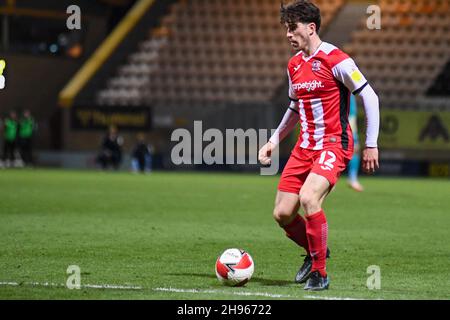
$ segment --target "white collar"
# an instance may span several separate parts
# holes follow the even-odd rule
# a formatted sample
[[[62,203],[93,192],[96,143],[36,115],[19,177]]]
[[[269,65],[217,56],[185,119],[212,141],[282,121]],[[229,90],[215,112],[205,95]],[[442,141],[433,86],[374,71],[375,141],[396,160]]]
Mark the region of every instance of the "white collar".
[[[320,50],[324,43],[324,41],[322,41],[314,53],[310,56],[305,58],[303,54],[301,55],[303,60],[307,62],[315,56]],[[299,52],[302,53],[303,53],[303,51]]]

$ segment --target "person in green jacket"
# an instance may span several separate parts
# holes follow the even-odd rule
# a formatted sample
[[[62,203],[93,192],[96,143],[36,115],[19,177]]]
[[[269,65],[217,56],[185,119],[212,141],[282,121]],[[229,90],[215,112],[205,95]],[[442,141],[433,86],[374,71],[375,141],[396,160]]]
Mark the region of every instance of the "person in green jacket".
[[[7,167],[13,165],[15,160],[15,154],[17,143],[18,123],[17,119],[17,115],[15,111],[11,111],[9,115],[4,122],[4,142],[3,159]]]
[[[36,124],[29,110],[25,110],[19,124],[19,139],[20,153],[23,161],[25,165],[33,164],[32,143],[34,133],[36,130]]]

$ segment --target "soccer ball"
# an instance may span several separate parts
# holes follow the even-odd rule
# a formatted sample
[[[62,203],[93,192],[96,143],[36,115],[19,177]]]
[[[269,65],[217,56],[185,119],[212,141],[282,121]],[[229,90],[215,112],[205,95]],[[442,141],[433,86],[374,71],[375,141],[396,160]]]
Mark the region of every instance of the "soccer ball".
[[[217,259],[215,269],[217,278],[224,284],[228,286],[242,286],[246,284],[250,279],[254,271],[254,263],[252,257],[245,251],[241,249],[232,248],[224,251],[221,256]]]

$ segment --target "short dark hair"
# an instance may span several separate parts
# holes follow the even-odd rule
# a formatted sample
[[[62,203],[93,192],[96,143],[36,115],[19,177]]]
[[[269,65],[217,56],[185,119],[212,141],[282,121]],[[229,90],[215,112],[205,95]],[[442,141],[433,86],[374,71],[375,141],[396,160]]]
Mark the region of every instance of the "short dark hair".
[[[316,32],[318,33],[320,29],[321,23],[321,18],[320,9],[315,5],[309,1],[305,0],[297,0],[293,2],[286,5],[281,4],[280,15],[281,17],[280,22],[283,24],[288,24],[290,28],[291,26],[296,28],[297,23],[314,23],[316,26]]]

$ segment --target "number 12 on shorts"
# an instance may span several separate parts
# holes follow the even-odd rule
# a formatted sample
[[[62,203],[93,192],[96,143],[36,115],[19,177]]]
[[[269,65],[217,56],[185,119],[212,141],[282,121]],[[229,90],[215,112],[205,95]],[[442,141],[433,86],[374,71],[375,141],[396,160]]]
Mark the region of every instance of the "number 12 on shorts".
[[[323,165],[321,167],[322,170],[331,171],[334,167],[333,163],[336,161],[336,156],[333,152],[329,151],[323,151],[321,154],[319,161],[319,164]],[[328,155],[328,159],[326,159],[327,157]]]

